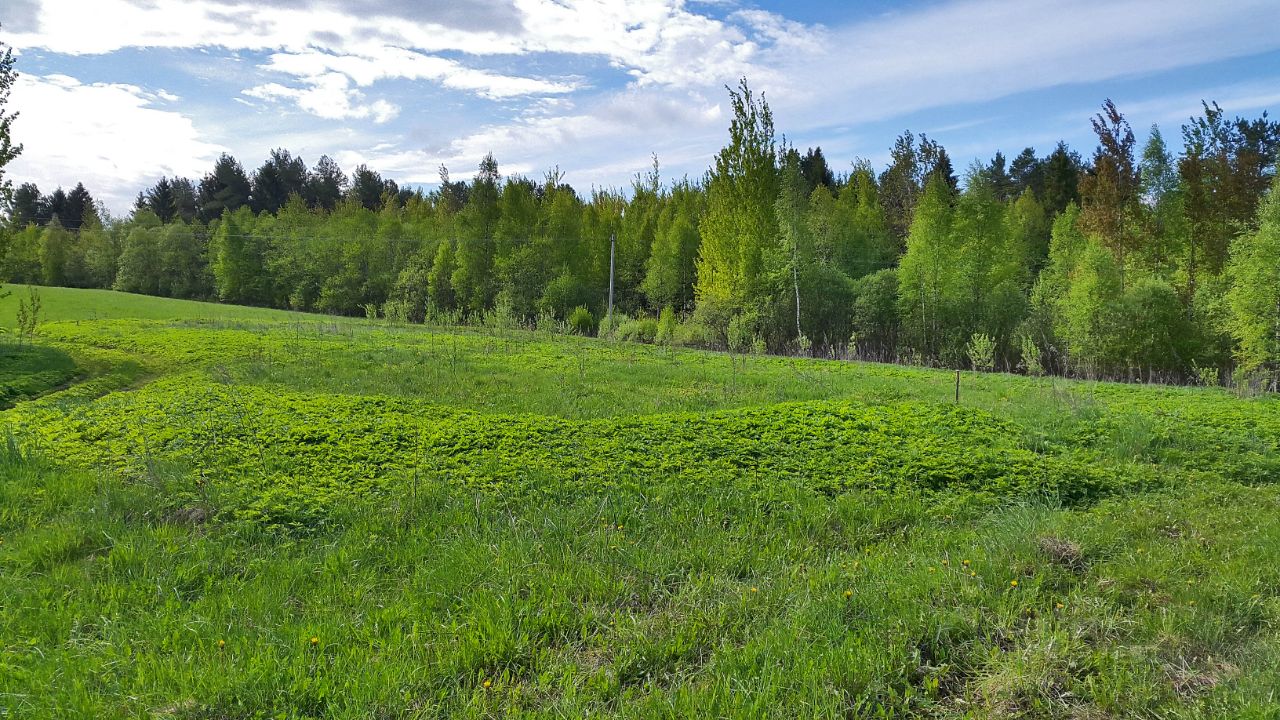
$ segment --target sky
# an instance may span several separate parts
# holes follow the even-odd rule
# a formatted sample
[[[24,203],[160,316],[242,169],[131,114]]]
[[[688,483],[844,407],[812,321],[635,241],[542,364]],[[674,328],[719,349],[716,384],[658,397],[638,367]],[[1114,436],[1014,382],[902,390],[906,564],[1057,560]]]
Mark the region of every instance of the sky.
[[[444,164],[455,179],[472,177],[482,156],[492,151],[502,173],[539,178],[555,167],[582,193],[594,187],[625,187],[657,157],[664,180],[700,177],[728,137],[728,86],[745,77],[772,107],[777,131],[799,149],[819,145],[837,172],[862,158],[883,167],[894,138],[906,128],[944,143],[959,170],[1002,150],[1010,157],[1029,145],[1045,155],[1060,138],[1087,157],[1096,144],[1088,121],[1106,97],[1114,100],[1142,138],[1154,122],[1175,146],[1181,124],[1214,99],[1230,114],[1253,117],[1280,106],[1280,0],[939,0],[910,2],[813,0],[251,0],[5,0],[0,6],[0,42],[14,49],[20,74],[9,104],[21,113],[12,130],[26,151],[5,170],[14,182],[36,182],[45,193],[81,182],[115,214],[127,213],[136,194],[163,176],[202,177],[225,151],[251,171],[279,146],[313,164],[326,153],[350,173],[361,162],[404,185],[431,187]]]

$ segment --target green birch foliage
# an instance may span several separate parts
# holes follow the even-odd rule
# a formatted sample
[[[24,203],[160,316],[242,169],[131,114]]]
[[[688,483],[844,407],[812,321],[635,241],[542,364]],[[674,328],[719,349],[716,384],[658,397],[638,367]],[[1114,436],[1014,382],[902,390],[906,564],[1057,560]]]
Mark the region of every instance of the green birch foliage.
[[[950,202],[950,191],[940,179],[934,178],[928,183],[917,205],[907,238],[907,248],[898,268],[898,302],[903,342],[906,348],[920,353],[927,358],[937,358],[944,343],[943,335],[948,329],[955,296],[954,253],[951,230],[953,212]]]
[[[1239,236],[1232,244],[1228,274],[1230,278],[1228,327],[1236,343],[1235,357],[1243,370],[1265,370],[1274,373],[1280,372],[1280,175],[1259,206],[1257,231]]]
[[[646,273],[642,286],[642,290],[651,307],[686,309],[691,305],[694,297],[693,289],[696,276],[695,265],[700,243],[698,224],[702,211],[704,195],[687,181],[674,187],[666,199],[659,217],[652,250],[646,263]]]
[[[737,90],[729,89],[733,118],[730,125],[730,143],[716,155],[714,166],[706,177],[707,211],[700,224],[701,244],[699,256],[696,293],[699,301],[739,309],[744,308],[755,296],[761,284],[765,250],[777,248],[775,203],[778,196],[779,180],[772,113],[762,96],[758,100],[743,79]]]

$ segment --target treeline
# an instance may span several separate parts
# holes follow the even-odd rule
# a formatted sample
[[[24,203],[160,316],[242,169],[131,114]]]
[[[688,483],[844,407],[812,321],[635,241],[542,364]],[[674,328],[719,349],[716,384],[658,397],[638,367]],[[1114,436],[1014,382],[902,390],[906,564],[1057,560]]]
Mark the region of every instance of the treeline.
[[[1010,161],[1002,154],[967,169],[962,184],[944,147],[928,137],[903,133],[883,170],[858,161],[848,173],[836,173],[818,148],[802,153],[777,139],[768,105],[743,83],[730,93],[734,113],[728,142],[703,178],[662,184],[656,163],[626,191],[605,189],[581,195],[555,170],[538,180],[502,175],[490,155],[470,182],[453,181],[441,167],[441,184],[431,192],[403,189],[362,165],[349,178],[326,156],[313,168],[281,149],[251,174],[225,155],[203,179],[165,178],[139,195],[130,219],[104,221],[83,186],[46,196],[30,184],[15,191],[2,274],[8,281],[89,287],[343,314],[380,314],[417,323],[433,317],[569,322],[578,330],[712,347],[820,354],[939,365],[1129,379],[1214,382],[1233,371],[1274,386],[1280,364],[1280,192],[1274,191],[1280,122],[1229,117],[1214,103],[1181,128],[1182,147],[1172,151],[1156,126],[1141,148],[1122,113],[1108,100],[1091,123],[1100,143],[1088,159],[1060,143],[1044,156],[1027,147]],[[614,317],[606,326],[612,254]]]

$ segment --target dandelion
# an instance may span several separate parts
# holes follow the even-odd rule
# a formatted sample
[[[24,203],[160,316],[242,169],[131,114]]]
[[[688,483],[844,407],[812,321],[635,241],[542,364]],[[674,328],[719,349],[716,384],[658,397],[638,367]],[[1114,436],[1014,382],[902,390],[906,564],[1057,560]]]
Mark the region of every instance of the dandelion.
[[[483,686],[486,690],[490,688],[492,684],[490,680],[487,679],[483,681]]]
[[[844,590],[844,595],[845,599],[849,599],[851,598],[853,594],[851,590],[846,590],[845,592]]]
[[[963,566],[968,567],[969,567],[971,563],[970,560],[966,559],[962,561]]]
[[[752,593],[756,593],[758,592],[758,588],[753,586],[753,587],[749,588]]]
[[[970,572],[969,574],[971,578],[977,577],[976,576],[976,572]]]
[[[319,641],[319,638],[313,635],[310,639],[310,643],[313,647],[314,646],[318,645]]]
[[[1011,580],[1010,582],[1010,586],[1014,588],[1016,588],[1019,584],[1017,580]]]
[[[1056,602],[1055,607],[1056,609],[1060,610],[1064,608],[1064,604],[1060,602]]]
[[[219,639],[218,642],[218,648],[221,649],[225,648],[226,643],[224,639]]]

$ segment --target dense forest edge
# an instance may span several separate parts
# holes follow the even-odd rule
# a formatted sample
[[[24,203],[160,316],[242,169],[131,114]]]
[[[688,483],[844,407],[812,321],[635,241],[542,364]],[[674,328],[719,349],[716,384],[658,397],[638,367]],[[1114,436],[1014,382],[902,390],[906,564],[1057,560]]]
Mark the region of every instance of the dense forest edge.
[[[362,165],[349,176],[327,155],[313,167],[282,148],[251,174],[227,154],[202,179],[163,178],[140,194],[128,218],[113,218],[82,184],[46,194],[29,182],[13,188],[0,239],[0,281],[89,288],[420,323],[494,323],[556,328],[565,332],[742,352],[780,353],[1106,379],[1194,383],[1275,391],[1280,377],[1280,197],[1275,188],[1280,122],[1230,117],[1214,102],[1181,127],[1182,148],[1175,153],[1154,124],[1142,148],[1122,112],[1109,99],[1091,121],[1099,144],[1088,159],[1061,142],[1043,157],[1032,148],[972,165],[960,180],[943,145],[924,135],[903,132],[881,171],[862,159],[838,173],[818,147],[802,152],[776,133],[769,104],[744,81],[728,92],[733,115],[728,140],[702,178],[663,182],[658,160],[627,189],[575,190],[557,167],[540,179],[501,174],[496,158],[486,156],[471,181],[454,180],[443,165],[437,190],[410,190]]]

